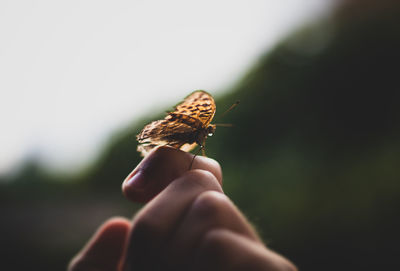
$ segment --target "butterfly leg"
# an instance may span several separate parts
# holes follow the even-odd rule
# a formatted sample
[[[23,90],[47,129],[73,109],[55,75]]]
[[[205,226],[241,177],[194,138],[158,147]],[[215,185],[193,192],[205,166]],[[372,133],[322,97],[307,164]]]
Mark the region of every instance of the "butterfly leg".
[[[201,150],[204,157],[205,154],[204,149],[204,145],[202,145],[206,142],[203,141],[203,144],[202,144],[198,142],[196,142],[199,146],[200,147],[193,157],[189,167],[189,171],[191,169],[195,158],[197,157],[195,156],[199,156],[198,155]]]
[[[200,145],[202,153],[202,156],[206,156],[205,151],[205,140],[203,140],[203,144],[201,145]]]

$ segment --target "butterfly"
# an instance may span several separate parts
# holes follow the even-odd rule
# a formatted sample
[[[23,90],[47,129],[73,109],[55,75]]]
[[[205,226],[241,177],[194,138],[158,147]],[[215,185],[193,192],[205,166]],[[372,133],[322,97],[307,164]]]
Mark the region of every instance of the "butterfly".
[[[144,127],[141,132],[136,136],[139,143],[137,150],[141,153],[142,156],[146,156],[152,149],[158,146],[170,146],[188,152],[194,149],[198,144],[204,155],[204,147],[206,138],[215,132],[216,125],[210,124],[216,112],[216,106],[213,97],[208,92],[201,90],[197,90],[186,97],[183,102],[175,106],[173,111],[167,113],[166,117],[161,120],[154,121]]]

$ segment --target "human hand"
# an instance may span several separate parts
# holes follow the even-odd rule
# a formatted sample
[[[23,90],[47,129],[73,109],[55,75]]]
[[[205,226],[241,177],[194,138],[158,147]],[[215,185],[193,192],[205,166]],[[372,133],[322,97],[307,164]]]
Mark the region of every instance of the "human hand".
[[[152,199],[134,218],[131,224],[127,220],[118,219],[110,220],[104,224],[81,253],[70,264],[70,271],[85,270],[142,270],[297,270],[289,261],[265,247],[247,220],[228,198],[224,195],[221,187],[222,175],[218,163],[211,159],[197,156],[192,166],[192,170],[188,171],[193,155],[175,149],[163,147],[158,149],[145,158],[123,183],[123,192],[129,200],[145,202]]]

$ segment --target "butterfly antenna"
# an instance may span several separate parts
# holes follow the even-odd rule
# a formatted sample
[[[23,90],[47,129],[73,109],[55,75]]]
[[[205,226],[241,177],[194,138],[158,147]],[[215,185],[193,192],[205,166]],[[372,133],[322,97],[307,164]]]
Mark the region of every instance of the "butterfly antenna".
[[[227,113],[236,107],[240,102],[241,101],[237,101],[229,107],[220,117],[222,117]]]
[[[218,116],[218,119],[222,118],[223,116],[233,109],[238,105],[240,101],[239,100],[237,101],[228,108],[222,115]],[[233,127],[233,125],[232,124],[222,123],[216,123],[214,124],[218,127]]]
[[[215,126],[220,127],[233,127],[234,125],[233,124],[225,123],[214,123]]]

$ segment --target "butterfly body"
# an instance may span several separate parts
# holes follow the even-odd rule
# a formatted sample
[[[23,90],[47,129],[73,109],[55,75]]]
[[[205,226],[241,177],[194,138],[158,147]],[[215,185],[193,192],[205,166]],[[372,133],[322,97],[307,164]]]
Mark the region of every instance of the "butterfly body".
[[[200,90],[192,93],[181,103],[176,106],[172,112],[168,112],[166,117],[162,120],[154,121],[144,127],[142,131],[138,134],[137,139],[139,143],[138,150],[144,157],[151,149],[157,146],[168,145],[186,151],[190,151],[197,145],[203,148],[206,137],[212,135],[215,131],[216,126],[210,123],[215,113],[216,109],[214,100],[209,93]]]

